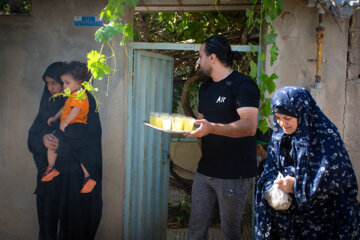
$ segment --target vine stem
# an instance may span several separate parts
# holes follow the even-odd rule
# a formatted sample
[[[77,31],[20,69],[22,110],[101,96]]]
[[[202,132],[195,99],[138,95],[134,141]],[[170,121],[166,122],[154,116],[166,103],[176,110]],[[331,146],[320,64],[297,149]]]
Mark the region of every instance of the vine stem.
[[[262,55],[262,34],[263,18],[263,0],[261,0],[260,3],[260,20],[259,37],[259,53],[258,58],[261,53]],[[263,73],[263,62],[264,61],[260,60],[260,73]]]
[[[111,42],[107,42],[109,47],[110,48],[112,52],[112,56],[109,58],[113,58],[114,60],[114,67],[113,74],[115,73],[116,69],[116,59],[115,52],[110,43]],[[109,92],[110,74],[109,76],[108,74],[108,80],[107,85],[106,96],[108,96]]]

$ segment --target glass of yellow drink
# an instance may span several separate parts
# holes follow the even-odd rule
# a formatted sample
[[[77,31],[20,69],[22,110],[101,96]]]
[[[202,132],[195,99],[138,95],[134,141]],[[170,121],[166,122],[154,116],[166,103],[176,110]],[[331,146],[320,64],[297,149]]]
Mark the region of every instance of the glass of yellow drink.
[[[171,130],[172,120],[172,119],[171,115],[167,114],[162,114],[161,116],[162,124],[162,128],[166,130]]]
[[[155,126],[159,128],[162,128],[162,117],[161,113],[157,113],[155,116]]]
[[[173,119],[173,123],[172,130],[174,130],[179,131],[184,130],[184,118],[181,116],[176,115]]]
[[[149,123],[154,126],[156,126],[156,118],[158,115],[158,113],[154,112],[150,112]]]
[[[184,120],[184,130],[187,131],[193,131],[194,129],[194,125],[195,119],[191,117],[185,117]]]

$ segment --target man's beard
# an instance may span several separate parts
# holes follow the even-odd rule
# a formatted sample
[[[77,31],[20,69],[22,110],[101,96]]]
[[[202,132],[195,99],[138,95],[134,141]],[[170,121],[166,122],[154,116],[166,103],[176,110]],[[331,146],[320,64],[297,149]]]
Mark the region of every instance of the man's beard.
[[[211,70],[209,69],[205,70],[200,67],[200,70],[199,71],[201,75],[208,76],[210,77],[211,75]]]

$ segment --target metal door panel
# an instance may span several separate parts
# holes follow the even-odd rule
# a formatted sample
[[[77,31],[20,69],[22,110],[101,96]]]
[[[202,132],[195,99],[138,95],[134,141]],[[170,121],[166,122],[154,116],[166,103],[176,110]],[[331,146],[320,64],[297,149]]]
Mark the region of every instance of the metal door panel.
[[[163,133],[145,126],[142,121],[148,120],[150,112],[171,112],[172,100],[173,64],[173,58],[159,54],[138,50],[134,50],[134,55],[133,76],[130,78],[128,86],[129,101],[128,108],[128,124],[126,164],[127,164],[126,181],[125,207],[124,212],[124,235],[125,239],[166,239],[167,211],[167,196],[169,169],[169,163],[167,159],[169,151],[169,143],[170,139],[169,134]]]

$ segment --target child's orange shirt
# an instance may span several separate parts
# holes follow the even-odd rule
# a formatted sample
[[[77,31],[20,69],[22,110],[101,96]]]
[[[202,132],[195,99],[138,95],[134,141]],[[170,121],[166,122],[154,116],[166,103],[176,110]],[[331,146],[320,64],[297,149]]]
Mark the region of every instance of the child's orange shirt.
[[[76,123],[74,122],[87,124],[87,117],[89,109],[89,103],[88,98],[86,92],[85,94],[86,98],[82,99],[73,98],[77,96],[77,92],[71,94],[71,98],[69,96],[65,103],[62,111],[60,121],[63,122],[67,118],[71,111],[73,107],[77,107],[81,109],[79,113],[69,124]]]

